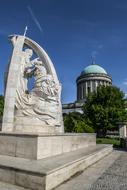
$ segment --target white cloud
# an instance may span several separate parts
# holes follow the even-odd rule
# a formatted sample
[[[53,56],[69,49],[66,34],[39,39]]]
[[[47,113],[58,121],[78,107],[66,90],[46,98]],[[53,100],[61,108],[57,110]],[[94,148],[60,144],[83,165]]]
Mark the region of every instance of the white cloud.
[[[27,6],[27,8],[30,14],[32,19],[38,28],[41,32],[43,31],[41,26],[33,11],[31,7],[29,6]]]
[[[127,87],[127,79],[125,79],[123,83],[123,85],[126,85]]]
[[[123,84],[126,85],[127,85],[127,81],[124,81]]]

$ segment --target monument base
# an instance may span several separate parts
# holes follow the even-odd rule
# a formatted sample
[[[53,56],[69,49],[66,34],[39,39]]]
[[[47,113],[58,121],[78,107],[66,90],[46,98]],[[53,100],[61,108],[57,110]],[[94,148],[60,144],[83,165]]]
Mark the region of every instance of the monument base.
[[[57,155],[83,148],[90,146],[96,145],[96,135],[94,134],[71,134],[73,133],[67,134],[55,134],[27,133],[10,133],[0,132],[0,154],[5,155],[16,157],[32,159],[40,159]]]
[[[33,190],[50,190],[54,188],[60,184],[65,181],[78,172],[82,171],[86,168],[99,160],[108,154],[112,151],[112,145],[95,145],[97,146],[92,146],[84,148],[74,151],[51,157],[45,158],[38,160],[33,160],[20,158],[16,157],[6,156],[0,156],[0,181],[7,182],[5,183],[15,184],[18,190],[18,186],[26,188]]]
[[[54,188],[60,184],[65,181],[78,172],[82,171],[87,167],[94,163],[112,151],[112,145],[96,145],[96,134],[53,134],[23,133],[19,133],[1,132],[0,135],[0,181],[1,181],[16,185],[33,190],[50,190]]]

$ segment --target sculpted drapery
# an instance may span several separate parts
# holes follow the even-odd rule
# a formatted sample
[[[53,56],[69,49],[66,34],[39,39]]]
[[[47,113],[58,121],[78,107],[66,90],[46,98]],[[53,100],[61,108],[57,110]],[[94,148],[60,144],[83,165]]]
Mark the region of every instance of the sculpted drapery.
[[[16,101],[16,107],[17,111],[16,112],[17,114],[19,109],[20,111],[20,115],[22,110],[22,115],[29,116],[37,117],[40,120],[44,122],[49,125],[51,125],[55,124],[60,125],[58,118],[58,114],[59,110],[58,111],[59,103],[59,96],[60,86],[58,86],[55,82],[53,78],[50,74],[47,74],[47,71],[43,63],[38,57],[34,59],[32,59],[33,52],[32,50],[27,48],[22,52],[21,69],[19,81],[19,85],[16,94],[17,92]],[[29,93],[28,86],[28,79],[32,77],[34,77],[34,84],[32,89]]]
[[[43,48],[39,46],[36,42],[31,39],[25,36],[15,35],[9,37],[12,43],[13,47],[12,55],[9,64],[5,80],[5,88],[6,86],[5,95],[5,101],[3,121],[2,128],[3,131],[14,131],[31,132],[54,133],[64,132],[62,115],[61,96],[61,84],[60,84],[53,64],[48,55]],[[33,80],[34,78],[34,82],[32,86],[31,90],[29,90],[28,81]]]

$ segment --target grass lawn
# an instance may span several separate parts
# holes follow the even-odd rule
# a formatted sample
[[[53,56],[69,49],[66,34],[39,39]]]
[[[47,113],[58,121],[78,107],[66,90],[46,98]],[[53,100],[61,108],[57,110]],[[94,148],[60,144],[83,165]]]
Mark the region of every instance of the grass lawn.
[[[118,147],[116,148],[120,147],[120,139],[118,138],[112,138],[107,137],[103,138],[97,138],[96,141],[97,144],[113,144],[113,147]]]

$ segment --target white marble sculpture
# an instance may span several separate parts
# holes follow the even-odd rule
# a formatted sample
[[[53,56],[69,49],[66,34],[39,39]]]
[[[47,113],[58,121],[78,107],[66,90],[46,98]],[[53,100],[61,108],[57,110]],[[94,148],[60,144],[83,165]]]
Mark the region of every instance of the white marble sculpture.
[[[15,35],[10,37],[11,41],[13,45],[13,52],[10,61],[7,79],[6,85],[5,104],[2,131],[11,131],[34,132],[43,132],[50,133],[63,132],[62,112],[60,99],[61,95],[61,86],[59,82],[53,65],[50,59],[46,53],[37,43],[30,39],[23,36],[17,36]],[[31,91],[29,90],[28,85],[28,80],[31,80],[31,78],[34,78],[34,83]]]

